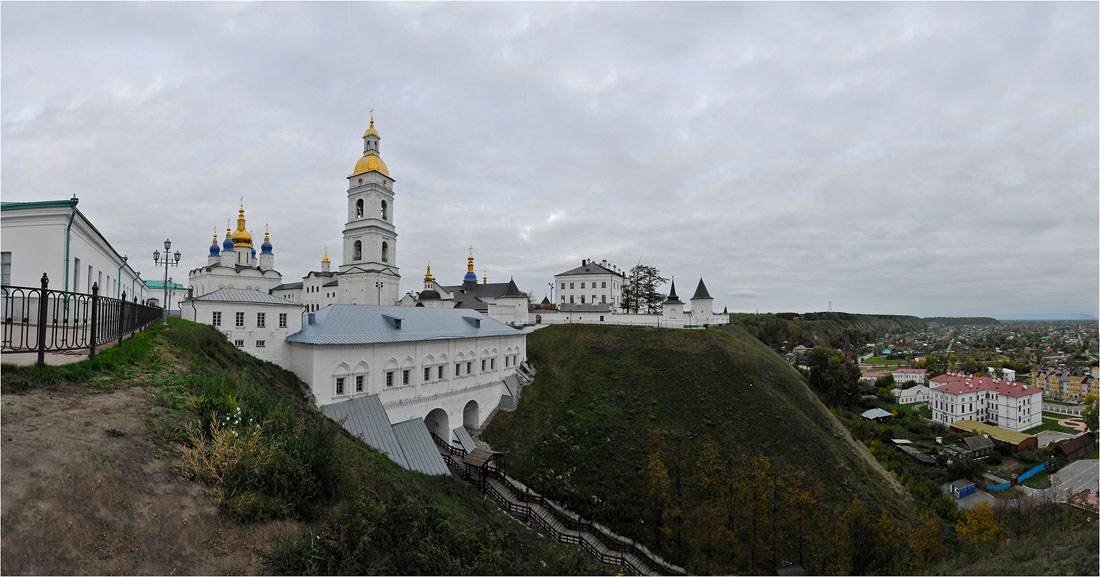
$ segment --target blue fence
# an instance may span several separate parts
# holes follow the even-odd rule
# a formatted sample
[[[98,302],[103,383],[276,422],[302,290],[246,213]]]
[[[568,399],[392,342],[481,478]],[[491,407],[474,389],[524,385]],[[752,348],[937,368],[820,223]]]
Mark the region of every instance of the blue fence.
[[[1027,479],[1041,471],[1045,470],[1046,466],[1046,463],[1040,463],[1017,478],[1017,483],[1021,483]],[[987,486],[985,490],[998,491],[1010,488],[1012,485],[1009,481],[1003,484]]]

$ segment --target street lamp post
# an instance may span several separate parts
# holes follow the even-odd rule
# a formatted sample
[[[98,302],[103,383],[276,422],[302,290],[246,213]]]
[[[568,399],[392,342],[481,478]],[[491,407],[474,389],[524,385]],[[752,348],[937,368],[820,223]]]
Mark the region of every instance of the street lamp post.
[[[376,287],[378,292],[378,305],[381,306],[381,300],[380,293],[385,283],[381,281],[377,281],[375,284]]]
[[[181,254],[178,250],[173,254],[169,253],[171,245],[170,239],[165,239],[164,244],[165,253],[163,258],[165,267],[164,280],[164,307],[162,317],[162,326],[167,326],[168,310],[168,292],[169,288],[168,283],[168,269],[169,265],[177,266],[181,258]],[[155,250],[153,254],[155,264],[159,265],[161,259],[160,250]]]
[[[550,290],[550,300],[551,304],[555,304],[553,293],[555,286],[555,282],[550,282],[552,283],[548,283]]]

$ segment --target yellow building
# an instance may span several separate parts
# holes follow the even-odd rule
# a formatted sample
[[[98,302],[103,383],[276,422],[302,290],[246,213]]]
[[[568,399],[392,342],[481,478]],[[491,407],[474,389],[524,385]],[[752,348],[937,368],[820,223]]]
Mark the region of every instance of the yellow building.
[[[1063,366],[1055,367],[1041,367],[1031,372],[1032,384],[1042,390],[1045,398],[1076,402],[1082,402],[1087,394],[1100,396],[1100,380],[1088,368],[1081,368],[1070,370]]]

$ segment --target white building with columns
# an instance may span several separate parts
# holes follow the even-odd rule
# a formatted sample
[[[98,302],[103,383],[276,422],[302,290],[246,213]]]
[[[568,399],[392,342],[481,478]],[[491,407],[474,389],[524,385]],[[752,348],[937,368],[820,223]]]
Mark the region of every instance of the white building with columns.
[[[301,331],[287,337],[289,356],[284,366],[309,384],[318,406],[341,402],[357,396],[378,395],[391,422],[396,423],[415,418],[424,418],[429,430],[449,441],[453,427],[464,425],[473,432],[479,429],[507,392],[503,379],[513,374],[526,357],[525,333],[471,310],[418,307],[336,305],[306,314]]]

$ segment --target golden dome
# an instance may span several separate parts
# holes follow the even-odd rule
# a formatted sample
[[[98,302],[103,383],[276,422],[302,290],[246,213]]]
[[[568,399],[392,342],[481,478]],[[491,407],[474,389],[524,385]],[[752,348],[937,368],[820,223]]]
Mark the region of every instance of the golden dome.
[[[331,261],[330,260],[327,254],[327,245],[325,248],[325,252],[324,257],[322,261],[322,263],[328,263]]]
[[[252,237],[250,233],[245,230],[245,221],[243,205],[243,200],[241,207],[239,210],[239,216],[237,222],[237,229],[230,237],[235,247],[252,247]]]
[[[389,177],[388,169],[386,165],[378,155],[374,153],[370,153],[364,155],[357,163],[353,172],[349,177],[364,173],[371,171],[376,171],[388,177]]]

